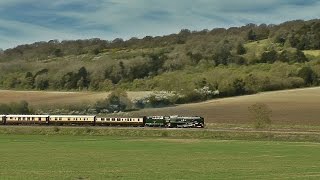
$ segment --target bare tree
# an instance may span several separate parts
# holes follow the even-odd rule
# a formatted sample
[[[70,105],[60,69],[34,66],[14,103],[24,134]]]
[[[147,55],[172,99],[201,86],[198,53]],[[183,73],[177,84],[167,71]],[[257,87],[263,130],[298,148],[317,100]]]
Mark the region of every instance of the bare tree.
[[[271,124],[271,119],[272,111],[269,107],[269,106],[263,103],[256,103],[248,107],[248,109],[250,113],[251,119],[253,120],[255,128],[265,128],[270,126]]]

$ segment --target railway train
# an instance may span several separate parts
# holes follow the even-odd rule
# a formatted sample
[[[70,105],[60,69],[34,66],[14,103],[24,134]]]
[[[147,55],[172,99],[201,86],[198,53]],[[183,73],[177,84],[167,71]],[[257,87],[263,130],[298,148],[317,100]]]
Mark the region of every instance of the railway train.
[[[177,128],[204,128],[204,118],[197,116],[177,116],[179,115],[171,116],[154,116],[132,117],[98,117],[95,115],[0,115],[0,125],[80,125],[103,126],[121,126],[144,127],[154,127]]]

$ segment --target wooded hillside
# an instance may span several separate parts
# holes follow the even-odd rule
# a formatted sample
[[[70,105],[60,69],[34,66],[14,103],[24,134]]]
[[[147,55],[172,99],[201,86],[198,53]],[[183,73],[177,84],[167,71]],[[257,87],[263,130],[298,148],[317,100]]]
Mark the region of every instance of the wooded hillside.
[[[117,88],[132,90],[158,90],[175,91],[185,95],[187,101],[194,101],[206,99],[218,96],[230,96],[254,93],[263,91],[313,86],[319,85],[320,69],[320,20],[313,20],[307,21],[297,20],[275,25],[260,24],[262,25],[249,24],[241,27],[219,28],[210,30],[194,31],[183,29],[179,33],[160,37],[147,36],[143,39],[133,38],[125,40],[118,38],[111,41],[96,39],[65,41],[52,40],[48,42],[38,42],[5,50],[0,53],[0,89],[47,90],[85,90],[102,91]]]

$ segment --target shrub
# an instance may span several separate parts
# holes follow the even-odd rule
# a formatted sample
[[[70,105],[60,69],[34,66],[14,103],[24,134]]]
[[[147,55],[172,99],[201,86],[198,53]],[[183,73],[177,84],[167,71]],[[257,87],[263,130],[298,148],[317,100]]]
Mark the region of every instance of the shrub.
[[[265,104],[263,103],[257,103],[248,107],[248,109],[250,113],[252,119],[254,123],[254,127],[257,128],[263,128],[267,127],[271,125],[271,121],[270,117],[272,113],[271,109]]]
[[[28,102],[24,101],[22,101],[18,103],[2,104],[0,104],[0,114],[11,114],[9,113],[18,114],[28,114],[32,113],[31,109],[29,107]]]
[[[53,131],[55,132],[59,132],[60,130],[60,128],[55,126],[54,128],[53,126]]]
[[[154,93],[149,95],[149,96],[139,99],[134,100],[134,104],[136,108],[155,107],[163,107],[175,104],[176,100],[178,95],[173,93],[167,92],[156,92]]]
[[[128,97],[126,92],[122,90],[118,89],[118,90],[113,91],[105,100],[99,101],[95,104],[95,108],[98,113],[106,113],[104,112],[110,113],[124,111],[131,109],[132,109],[132,103],[130,99]]]

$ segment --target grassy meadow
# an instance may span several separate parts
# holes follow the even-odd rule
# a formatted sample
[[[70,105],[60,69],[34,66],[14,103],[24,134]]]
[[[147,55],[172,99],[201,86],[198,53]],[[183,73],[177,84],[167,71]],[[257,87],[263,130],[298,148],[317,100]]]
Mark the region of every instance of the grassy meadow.
[[[53,135],[49,136],[37,135],[0,135],[0,165],[0,179],[118,179],[318,179],[320,175],[320,144],[307,142],[299,143],[264,141],[213,140],[205,139],[188,139],[125,137],[83,136]]]
[[[303,51],[305,55],[307,55],[315,57],[320,57],[320,50],[306,50],[304,51]]]

